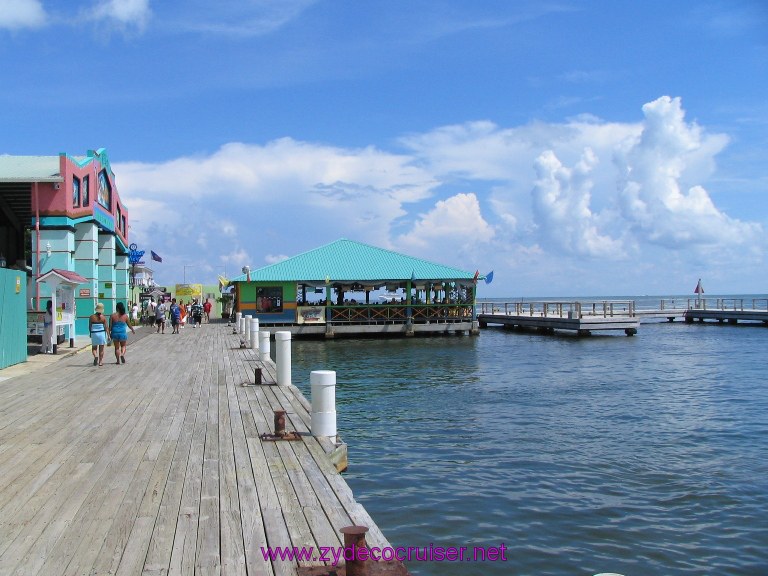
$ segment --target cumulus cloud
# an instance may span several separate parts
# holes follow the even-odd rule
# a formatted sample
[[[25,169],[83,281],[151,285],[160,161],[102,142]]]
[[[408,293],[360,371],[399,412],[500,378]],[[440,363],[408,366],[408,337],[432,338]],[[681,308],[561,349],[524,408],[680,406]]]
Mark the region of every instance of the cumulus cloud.
[[[692,245],[735,245],[752,243],[762,234],[761,226],[755,223],[746,223],[729,217],[717,208],[704,187],[695,182],[695,178],[705,178],[714,167],[714,157],[727,143],[727,137],[720,135],[707,135],[696,123],[686,123],[680,99],[665,96],[643,106],[644,120],[642,132],[626,152],[616,157],[622,172],[619,198],[623,216],[633,227],[640,240],[662,245],[669,248],[680,248]]]
[[[262,266],[343,237],[470,269],[507,268],[521,278],[558,273],[589,283],[591,268],[633,262],[627,275],[659,261],[679,262],[684,252],[688,256],[742,254],[749,243],[750,257],[762,263],[763,235],[761,224],[738,220],[719,209],[705,188],[716,169],[715,159],[729,141],[725,135],[709,133],[694,123],[686,123],[680,100],[664,97],[643,106],[643,118],[633,123],[615,123],[584,115],[559,123],[536,122],[506,129],[486,120],[404,136],[399,143],[405,150],[398,153],[376,147],[348,148],[283,138],[262,144],[228,143],[212,153],[155,163],[113,163],[139,242],[148,237],[177,253],[177,261],[193,262],[203,243],[213,259],[206,266]]]
[[[621,242],[599,232],[596,218],[590,208],[590,202],[592,183],[588,176],[599,160],[591,149],[587,148],[574,168],[566,168],[551,150],[543,152],[536,160],[537,179],[532,193],[533,201],[533,212],[545,245],[575,255],[617,258],[624,254]]]
[[[31,28],[36,28],[44,26],[47,21],[47,15],[40,1],[38,0],[0,0],[0,28],[14,29]]]
[[[494,236],[494,229],[482,216],[480,204],[475,194],[469,193],[461,193],[437,202],[433,209],[419,217],[409,233],[401,235],[397,240],[397,245],[410,248],[414,253],[422,252],[430,247],[438,246],[440,251],[444,251],[446,247],[455,243],[462,246],[469,244],[488,243]]]

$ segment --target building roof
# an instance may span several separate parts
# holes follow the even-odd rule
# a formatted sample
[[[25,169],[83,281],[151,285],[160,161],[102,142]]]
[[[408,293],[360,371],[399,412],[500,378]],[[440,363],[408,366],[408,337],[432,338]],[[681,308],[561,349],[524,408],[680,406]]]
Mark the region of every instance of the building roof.
[[[402,281],[411,279],[439,281],[452,280],[474,280],[474,273],[443,265],[346,239],[342,239],[298,255],[278,263],[250,271],[250,281],[263,282],[289,282],[294,281],[320,285],[329,282],[373,282]],[[246,273],[232,279],[233,282],[246,281]]]
[[[54,268],[42,275],[37,280],[37,282],[45,282],[51,279],[58,280],[58,283],[64,283],[76,285],[88,282],[88,280],[75,272],[61,269]]]
[[[0,155],[0,182],[62,182],[62,177],[60,171],[60,161],[59,156],[22,156]]]

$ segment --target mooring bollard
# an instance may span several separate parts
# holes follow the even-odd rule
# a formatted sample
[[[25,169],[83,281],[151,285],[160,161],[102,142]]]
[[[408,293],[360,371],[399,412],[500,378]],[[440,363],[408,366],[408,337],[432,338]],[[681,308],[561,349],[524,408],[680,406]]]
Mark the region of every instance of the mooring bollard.
[[[249,329],[250,337],[250,345],[251,349],[258,350],[259,322],[258,318],[252,318],[250,321],[250,331]]]
[[[245,331],[245,319],[246,318],[242,317],[239,319],[238,328],[238,334],[243,335]]]
[[[291,371],[291,333],[288,331],[279,331],[275,333],[276,351],[277,385],[290,385],[292,376]]]
[[[270,331],[259,331],[259,356],[260,360],[264,361],[270,359]]]
[[[283,436],[287,433],[285,427],[286,421],[285,417],[286,413],[285,410],[274,410],[274,436]]]
[[[235,329],[239,332],[241,327],[241,323],[242,313],[240,312],[236,312],[235,317]]]
[[[337,432],[335,401],[336,372],[328,370],[311,371],[310,377],[311,389],[311,432],[313,436],[329,436],[335,443]]]
[[[367,576],[368,573],[366,560],[360,558],[368,558],[367,552],[360,554],[358,550],[367,547],[365,535],[369,529],[365,526],[354,525],[341,528],[340,532],[344,535],[344,544],[346,568],[346,576]],[[351,551],[348,554],[347,550]]]

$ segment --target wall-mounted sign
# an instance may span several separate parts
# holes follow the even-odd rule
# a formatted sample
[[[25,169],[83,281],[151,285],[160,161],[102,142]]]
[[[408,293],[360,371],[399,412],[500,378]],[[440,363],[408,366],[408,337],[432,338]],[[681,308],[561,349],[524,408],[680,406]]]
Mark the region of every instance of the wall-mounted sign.
[[[21,289],[21,279],[18,275],[16,278],[15,287],[15,291],[18,295],[20,293]]]
[[[91,295],[91,290],[88,288],[83,288],[85,289],[80,289],[79,294],[80,297],[90,297]]]

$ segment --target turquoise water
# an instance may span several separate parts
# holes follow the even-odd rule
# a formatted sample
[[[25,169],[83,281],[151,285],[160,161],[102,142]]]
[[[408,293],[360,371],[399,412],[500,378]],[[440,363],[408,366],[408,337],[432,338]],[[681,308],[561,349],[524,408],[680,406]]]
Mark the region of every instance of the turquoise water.
[[[505,562],[409,562],[408,567],[417,575],[589,575],[603,571],[631,575],[768,574],[768,387],[765,376],[768,328],[755,325],[682,324],[643,323],[637,336],[545,336],[487,328],[480,336],[375,340],[293,341],[293,380],[309,398],[309,372],[316,369],[336,370],[339,431],[349,444],[350,468],[345,476],[356,496],[395,546],[506,547]]]

